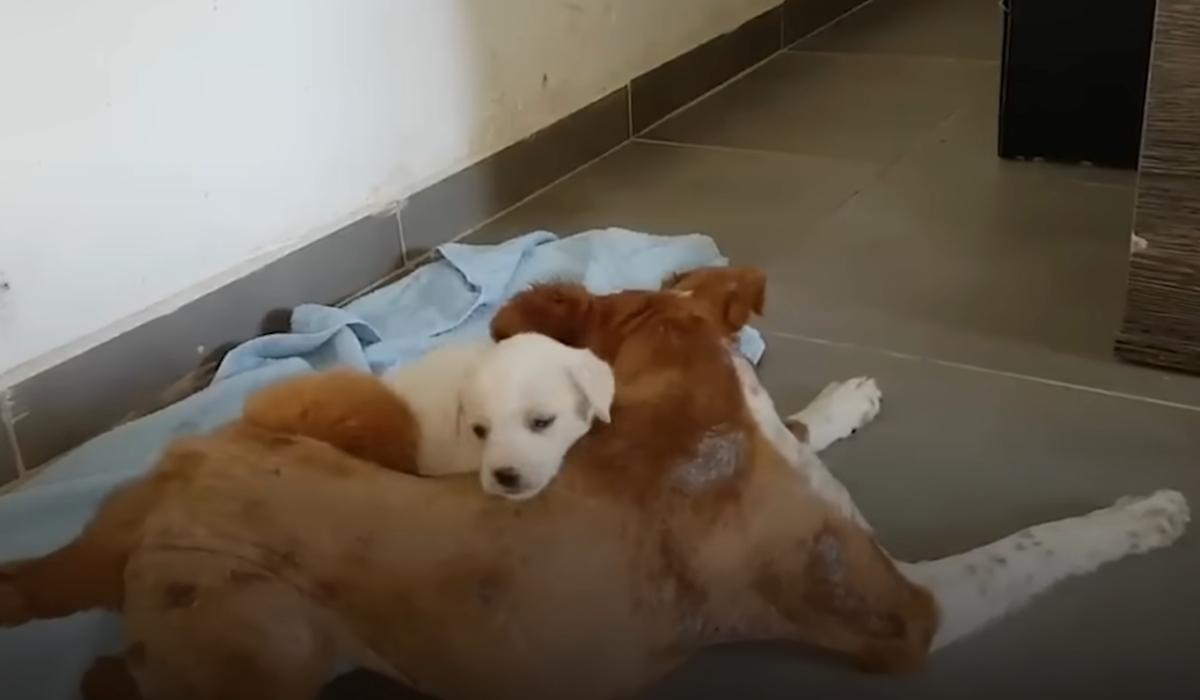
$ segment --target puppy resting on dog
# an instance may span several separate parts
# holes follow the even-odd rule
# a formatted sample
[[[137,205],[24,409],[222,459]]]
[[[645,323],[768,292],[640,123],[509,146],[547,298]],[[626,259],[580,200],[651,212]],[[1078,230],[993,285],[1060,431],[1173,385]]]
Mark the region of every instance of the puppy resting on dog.
[[[615,387],[611,367],[587,350],[572,348],[539,334],[517,334],[497,343],[488,341],[453,344],[433,350],[419,360],[386,373],[382,385],[370,375],[344,370],[316,374],[282,383],[258,393],[246,403],[245,421],[264,428],[302,434],[330,442],[358,456],[396,470],[432,476],[479,472],[485,492],[519,500],[537,495],[558,472],[568,448],[591,429],[593,419],[607,423]],[[402,439],[415,433],[420,439]]]
[[[1175,494],[1160,494],[1047,525],[949,559],[899,567],[884,553],[814,454],[783,425],[753,372],[728,342],[744,320],[737,308],[760,311],[761,286],[724,272],[693,279],[696,289],[593,296],[576,287],[560,285],[528,291],[495,320],[498,335],[538,330],[590,348],[612,365],[617,384],[610,424],[598,426],[575,444],[550,488],[534,499],[516,503],[483,495],[471,480],[413,478],[355,457],[333,443],[246,423],[175,443],[152,474],[113,495],[77,540],[46,556],[0,568],[0,624],[14,624],[100,606],[122,610],[130,639],[124,660],[146,700],[311,699],[344,663],[376,669],[442,698],[612,698],[628,696],[704,646],[738,640],[786,638],[841,653],[867,669],[902,670],[920,664],[931,647],[971,632],[1061,580],[1128,554],[1170,544],[1182,531],[1187,505]],[[418,435],[388,432],[377,439],[403,443],[395,453],[417,452]],[[542,328],[530,308],[577,308],[581,315],[547,314],[555,328]],[[813,405],[805,416],[820,420],[838,406]]]

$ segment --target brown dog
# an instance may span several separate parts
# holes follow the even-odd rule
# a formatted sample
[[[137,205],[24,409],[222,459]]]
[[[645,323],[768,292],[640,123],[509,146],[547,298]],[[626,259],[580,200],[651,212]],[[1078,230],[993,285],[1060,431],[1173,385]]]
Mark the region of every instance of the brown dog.
[[[867,669],[901,670],[921,662],[939,625],[939,610],[928,590],[909,581],[877,546],[869,531],[815,485],[761,415],[761,392],[730,353],[728,338],[751,311],[761,311],[761,277],[747,276],[748,283],[714,287],[694,278],[691,289],[594,297],[569,284],[539,288],[520,296],[495,319],[496,335],[537,329],[588,347],[612,363],[618,380],[612,425],[599,427],[572,448],[565,470],[540,497],[521,504],[487,497],[472,479],[422,479],[383,469],[334,445],[359,446],[305,413],[300,427],[324,440],[293,434],[297,421],[239,423],[208,436],[177,441],[151,475],[114,495],[78,540],[45,557],[9,565],[0,576],[0,625],[104,606],[123,610],[130,638],[126,658],[144,698],[157,699],[313,698],[342,662],[372,668],[444,698],[609,698],[627,696],[705,645],[743,639],[791,639],[843,653]],[[349,426],[382,426],[378,441],[407,445],[402,409],[391,419]]]

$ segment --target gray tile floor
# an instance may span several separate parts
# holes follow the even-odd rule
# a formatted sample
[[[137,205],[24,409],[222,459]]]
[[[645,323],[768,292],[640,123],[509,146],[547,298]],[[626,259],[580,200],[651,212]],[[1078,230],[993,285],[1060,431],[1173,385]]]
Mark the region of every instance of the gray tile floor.
[[[886,407],[878,422],[828,455],[892,551],[910,557],[939,555],[985,542],[1034,522],[1082,512],[1128,494],[1174,486],[1200,504],[1200,380],[1117,364],[1109,349],[1121,312],[1133,194],[1131,173],[997,160],[995,147],[1000,11],[996,0],[878,0],[656,126],[647,134],[531,199],[467,240],[483,243],[541,227],[566,233],[609,224],[659,233],[708,232],[736,263],[762,266],[770,273],[766,382],[782,409],[798,408],[829,380],[870,373],[882,382]],[[658,685],[648,698],[990,697],[1072,697],[1133,692],[1155,698],[1200,696],[1200,585],[1200,534],[1191,534],[1169,551],[1129,560],[1067,585],[980,636],[938,655],[927,670],[903,679],[863,677],[781,645],[732,647],[707,654]]]

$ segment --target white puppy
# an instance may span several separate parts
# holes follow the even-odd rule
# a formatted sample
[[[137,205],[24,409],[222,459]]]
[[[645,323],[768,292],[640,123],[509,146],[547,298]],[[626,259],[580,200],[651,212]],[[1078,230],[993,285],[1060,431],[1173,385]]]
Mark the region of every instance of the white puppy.
[[[421,432],[418,456],[418,472],[433,476],[479,471],[484,491],[513,499],[527,499],[539,493],[558,472],[568,449],[591,428],[593,418],[607,423],[616,387],[611,367],[587,350],[571,348],[545,336],[529,333],[516,335],[495,344],[489,341],[450,345],[430,352],[418,362],[393,370],[384,376],[384,382],[406,400],[416,416]]]

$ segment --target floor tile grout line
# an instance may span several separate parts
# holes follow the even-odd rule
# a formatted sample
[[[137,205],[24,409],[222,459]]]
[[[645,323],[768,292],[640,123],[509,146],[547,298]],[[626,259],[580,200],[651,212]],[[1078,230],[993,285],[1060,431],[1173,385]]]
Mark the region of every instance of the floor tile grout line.
[[[969,103],[958,107],[945,118],[927,131],[911,140],[909,146],[901,150],[899,154],[882,167],[879,177],[883,180],[896,168],[920,153],[922,148],[931,144],[938,134],[971,112],[975,107]],[[1080,178],[1072,178],[1063,173],[1029,171],[1032,176],[1041,179],[1061,182],[1068,181],[1089,187],[1100,187],[1117,190],[1126,191],[1130,189],[1128,185]],[[1039,164],[1068,168],[1072,167],[1081,168],[1090,167],[1085,165],[1032,159],[1023,160],[1017,159],[1005,159],[997,155],[993,158],[999,162]]]
[[[796,152],[746,148],[718,145],[637,137],[631,140],[632,143],[685,150],[689,149],[727,154],[737,154],[755,156],[772,157],[799,160],[836,162],[872,168],[871,174],[858,184],[843,198],[830,208],[828,212],[812,222],[813,228],[818,227],[831,216],[858,197],[863,191],[882,181],[889,165],[880,163],[828,156],[794,153]]]
[[[957,118],[969,108],[965,106],[960,106],[927,131],[918,135],[911,139],[899,149],[895,156],[884,165],[880,174],[880,180],[883,180],[912,155],[916,153],[947,126],[952,125]]]
[[[1140,174],[1135,169],[1134,174],[1135,181],[1129,185],[1110,182],[1105,182],[1083,179],[1075,180],[1080,184],[1090,187],[1098,187],[1131,192],[1131,196],[1136,193],[1136,177]],[[1067,167],[1094,167],[1096,166],[1073,165],[1069,163],[1056,163],[1052,161],[1040,161],[1050,165],[1061,165]],[[1030,162],[1017,160],[1011,162]],[[1050,175],[1045,175],[1042,177],[1050,177]]]
[[[795,159],[799,159],[831,161],[883,168],[886,164],[871,161],[824,155],[799,153],[793,151],[758,148],[753,148],[658,138],[639,136],[630,140],[635,143],[676,148],[704,150],[731,153],[751,154]]]
[[[778,49],[751,65],[672,111],[633,134],[634,139],[640,134],[648,132],[661,124],[683,112],[717,92],[731,85],[783,53],[783,49]]]
[[[720,90],[743,78],[747,74],[788,51],[788,46],[783,45],[783,25],[784,19],[781,11],[780,22],[781,27],[779,47],[759,61],[751,65],[660,118],[639,131],[634,131],[631,123],[631,138],[637,138],[639,134],[645,133],[651,130]],[[789,46],[793,45],[827,28],[871,4],[875,0],[868,0],[849,11],[815,29]],[[632,105],[632,91],[629,98]],[[777,8],[784,7],[781,3]]]
[[[797,44],[793,44],[784,50],[787,54],[855,58],[886,59],[892,60],[899,59],[905,59],[936,62],[962,62],[974,64],[1000,64],[1000,58],[991,59],[974,57],[929,55],[905,53],[872,52],[820,50],[796,48]]]
[[[920,355],[850,342],[833,340],[774,330],[763,329],[764,335],[777,337],[831,347],[859,350],[904,360],[922,362],[938,366],[1018,380],[1142,403],[1146,403],[1179,410],[1200,413],[1200,406],[1114,390],[1106,389],[1034,375],[986,367],[928,356]]]
[[[969,104],[964,104],[956,108],[942,120],[928,130],[910,140],[907,146],[901,149],[897,155],[881,166],[878,176],[879,181],[884,180],[898,167],[920,153],[922,148],[931,144],[938,134],[969,114],[976,106]],[[1129,186],[1124,184],[1105,182],[1083,178],[1071,178],[1064,173],[1042,172],[1030,171],[1032,176],[1043,180],[1070,181],[1086,187],[1100,187],[1128,192]],[[1002,158],[997,155],[994,159],[1001,162],[1040,164],[1055,166],[1086,168],[1083,164],[1059,163],[1052,161],[1028,160],[1011,160]]]

